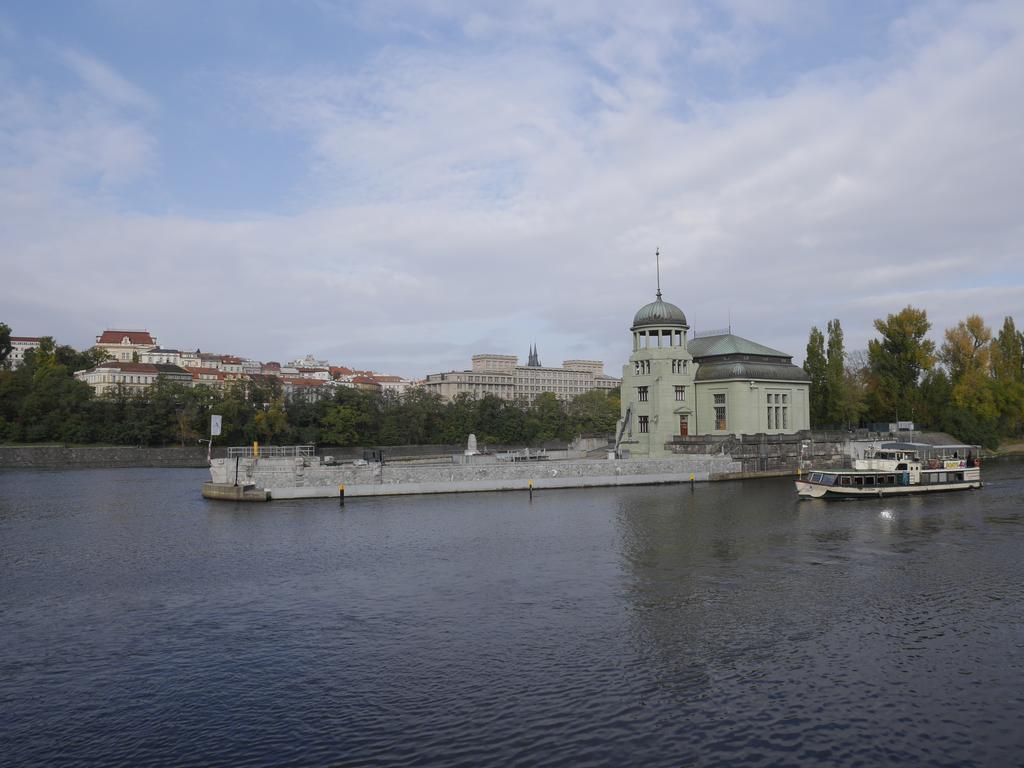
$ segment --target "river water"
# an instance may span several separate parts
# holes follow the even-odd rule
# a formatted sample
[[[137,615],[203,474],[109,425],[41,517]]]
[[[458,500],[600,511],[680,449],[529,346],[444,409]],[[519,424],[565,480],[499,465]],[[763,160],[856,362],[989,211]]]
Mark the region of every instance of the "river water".
[[[204,470],[0,471],[0,761],[5,765],[795,765],[1022,765],[1024,752],[1024,464],[992,462],[981,491],[895,499],[799,503],[788,480],[610,489],[483,494],[371,499],[286,501],[246,505],[202,500],[198,493]]]

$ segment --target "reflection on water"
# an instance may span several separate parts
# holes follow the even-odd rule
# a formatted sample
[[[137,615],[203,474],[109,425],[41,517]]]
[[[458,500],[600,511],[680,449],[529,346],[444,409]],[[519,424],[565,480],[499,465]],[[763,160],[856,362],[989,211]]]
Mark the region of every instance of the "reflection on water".
[[[0,660],[0,747],[6,764],[446,764],[747,764],[752,765],[1015,764],[1024,745],[1024,585],[1018,569],[1024,533],[1022,465],[990,463],[982,492],[848,502],[799,501],[787,480],[583,491],[438,497],[352,500],[343,511],[327,500],[234,506],[196,498],[203,472],[138,470],[50,473],[0,472],[0,610],[5,630]]]

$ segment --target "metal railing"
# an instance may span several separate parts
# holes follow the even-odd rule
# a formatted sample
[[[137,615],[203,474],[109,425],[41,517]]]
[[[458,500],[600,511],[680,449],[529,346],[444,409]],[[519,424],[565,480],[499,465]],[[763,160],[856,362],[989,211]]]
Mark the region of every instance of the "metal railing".
[[[256,457],[261,458],[288,458],[310,456],[315,456],[315,447],[311,445],[281,446],[259,446],[257,450],[251,446],[233,447],[227,447],[227,458],[233,458],[237,457],[246,458]]]

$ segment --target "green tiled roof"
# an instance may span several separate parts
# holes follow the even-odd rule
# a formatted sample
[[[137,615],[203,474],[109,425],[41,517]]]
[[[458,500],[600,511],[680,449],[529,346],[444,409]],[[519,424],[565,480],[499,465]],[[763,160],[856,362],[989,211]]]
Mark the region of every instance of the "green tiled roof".
[[[687,322],[684,314],[680,308],[673,304],[663,301],[659,290],[655,301],[641,307],[634,316],[633,327],[664,325],[680,325],[685,326]]]
[[[694,358],[735,354],[770,356],[792,358],[789,354],[768,347],[730,333],[695,338],[689,341],[687,345],[688,350]]]

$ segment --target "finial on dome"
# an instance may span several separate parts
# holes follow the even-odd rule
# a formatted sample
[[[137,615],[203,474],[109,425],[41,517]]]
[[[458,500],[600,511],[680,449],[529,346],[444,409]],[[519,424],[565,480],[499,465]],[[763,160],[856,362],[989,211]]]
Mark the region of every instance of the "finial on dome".
[[[656,265],[657,283],[657,287],[656,296],[657,300],[661,300],[662,294],[660,288],[660,247],[656,247]]]

